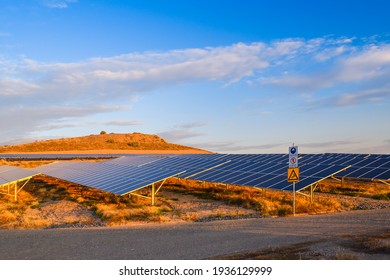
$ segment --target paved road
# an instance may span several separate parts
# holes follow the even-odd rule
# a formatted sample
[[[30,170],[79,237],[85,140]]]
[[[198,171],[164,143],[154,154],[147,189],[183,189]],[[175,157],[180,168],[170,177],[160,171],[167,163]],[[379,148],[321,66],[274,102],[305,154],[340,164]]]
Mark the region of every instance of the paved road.
[[[359,211],[312,216],[254,219],[198,223],[152,224],[128,228],[55,229],[35,230],[0,230],[0,259],[11,259],[15,260],[30,259],[102,259],[106,260],[123,259],[198,259],[215,258],[222,255],[255,251],[313,241],[338,239],[353,236],[377,234],[389,232],[390,228],[390,208],[381,210]]]

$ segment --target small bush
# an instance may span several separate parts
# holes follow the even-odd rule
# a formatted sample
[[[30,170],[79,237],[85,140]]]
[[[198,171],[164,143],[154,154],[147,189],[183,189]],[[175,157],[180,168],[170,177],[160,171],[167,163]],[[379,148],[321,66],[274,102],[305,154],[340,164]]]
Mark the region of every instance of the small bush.
[[[130,142],[126,144],[130,147],[139,147],[140,146],[138,142]]]
[[[380,200],[390,200],[390,192],[386,194],[384,193],[380,194],[376,194],[372,196],[373,199]]]

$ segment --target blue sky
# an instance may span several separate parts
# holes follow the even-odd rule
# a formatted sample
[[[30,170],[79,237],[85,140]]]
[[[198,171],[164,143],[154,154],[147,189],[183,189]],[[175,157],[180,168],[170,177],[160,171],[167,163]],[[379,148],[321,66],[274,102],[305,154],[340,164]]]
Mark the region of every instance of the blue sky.
[[[390,32],[389,1],[260,1],[240,0],[209,1],[199,0],[175,1],[31,0],[0,0],[0,113],[1,145],[42,139],[96,134],[102,131],[124,133],[138,132],[156,134],[171,142],[198,147],[216,152],[239,153],[286,153],[289,145],[297,143],[302,153],[343,152],[366,153],[390,153]]]

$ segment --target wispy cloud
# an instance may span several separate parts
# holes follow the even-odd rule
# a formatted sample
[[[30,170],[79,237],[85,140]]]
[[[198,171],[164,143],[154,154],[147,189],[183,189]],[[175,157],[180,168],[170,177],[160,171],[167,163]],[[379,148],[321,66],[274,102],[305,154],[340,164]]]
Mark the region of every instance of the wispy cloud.
[[[2,142],[19,138],[24,138],[31,133],[35,133],[45,131],[70,127],[75,127],[79,125],[77,119],[87,116],[100,113],[114,112],[123,109],[123,107],[115,106],[93,106],[88,108],[72,106],[36,106],[32,107],[16,106],[0,106],[0,119],[8,121],[0,121],[0,130],[3,133]]]
[[[193,145],[204,149],[216,152],[225,153],[235,152],[236,153],[266,153],[273,149],[283,147],[285,147],[289,144],[285,143],[266,144],[260,145],[248,145],[237,142],[231,141],[213,141],[215,142],[199,143]]]
[[[10,37],[11,35],[11,33],[5,32],[0,32],[0,37]]]
[[[339,97],[334,99],[339,101],[333,104],[336,106],[347,104],[346,99],[365,101],[370,101],[370,98],[363,98],[372,95],[386,95],[385,93],[379,94],[384,89],[388,90],[390,77],[390,44],[382,44],[380,45],[375,45],[356,47],[348,47],[342,46],[342,51],[336,52],[338,57],[331,62],[323,63],[324,58],[322,53],[332,52],[332,49],[326,49],[314,55],[317,60],[320,55],[320,61],[314,61],[307,57],[302,57],[296,62],[300,64],[306,63],[305,67],[294,65],[298,69],[306,68],[312,70],[297,74],[293,69],[289,69],[281,75],[274,76],[260,77],[258,81],[262,84],[285,88],[302,92],[308,92],[319,95],[319,93],[325,89],[329,91],[335,88],[353,88],[345,92],[338,92]],[[319,98],[325,98],[322,94]],[[349,48],[348,52],[345,48]]]
[[[114,120],[112,121],[104,122],[103,125],[116,126],[131,126],[142,125],[143,123],[143,121],[135,120]]]
[[[306,143],[302,143],[302,147],[303,146],[306,148],[321,148],[325,149],[328,148],[332,148],[340,146],[347,146],[352,144],[356,144],[356,142],[355,141],[345,140],[338,140],[336,141],[330,141],[318,142]]]
[[[43,5],[50,8],[60,9],[64,9],[69,7],[69,5],[75,3],[79,1],[77,0],[41,0]]]
[[[159,136],[169,141],[174,142],[181,141],[190,138],[192,138],[205,135],[205,133],[197,131],[195,131],[196,128],[203,127],[207,125],[207,123],[206,122],[198,121],[199,122],[194,122],[181,124],[174,126],[173,129],[157,133]]]
[[[249,44],[239,43],[227,46],[185,49],[162,52],[132,53],[110,57],[101,57],[70,63],[46,63],[25,58],[11,61],[4,58],[0,58],[0,81],[1,115],[6,116],[9,121],[1,124],[1,128],[11,132],[17,128],[27,133],[42,126],[45,122],[68,117],[73,119],[78,117],[76,108],[83,108],[81,115],[85,116],[111,110],[119,107],[123,108],[132,105],[139,96],[154,90],[182,84],[190,84],[196,82],[214,82],[223,87],[236,83],[251,81],[254,87],[273,87],[275,92],[285,91],[300,98],[302,92],[307,92],[314,98],[305,105],[310,107],[319,102],[326,102],[331,106],[349,106],[360,103],[379,102],[387,100],[390,76],[390,44],[354,44],[355,38],[327,38],[306,40],[290,38],[268,42],[257,42]],[[203,135],[195,129],[200,123],[193,123],[175,127],[160,133],[172,139],[184,139]],[[76,1],[48,1],[48,5],[66,8]],[[267,108],[261,108],[258,114],[267,115],[272,112]],[[111,125],[137,125],[131,122],[113,122]],[[31,120],[32,125],[25,125],[21,119]],[[335,93],[336,87],[341,89]],[[264,92],[259,90],[261,96]],[[329,93],[324,89],[330,89]]]

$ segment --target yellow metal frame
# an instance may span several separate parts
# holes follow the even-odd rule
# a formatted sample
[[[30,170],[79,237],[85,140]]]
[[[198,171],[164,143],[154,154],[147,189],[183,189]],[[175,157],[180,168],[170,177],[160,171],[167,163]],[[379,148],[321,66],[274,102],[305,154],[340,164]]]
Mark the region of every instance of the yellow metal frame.
[[[186,171],[181,171],[183,172],[180,172],[171,176],[165,178],[157,182],[151,183],[153,184],[146,185],[130,192],[123,194],[122,196],[128,195],[131,196],[136,196],[144,198],[152,200],[151,201],[151,205],[154,206],[155,204],[155,202],[156,196],[159,191],[160,190],[167,179],[174,177],[181,174],[185,172]],[[149,186],[152,186],[151,197],[133,193],[134,192],[138,190],[142,189]],[[159,182],[161,182],[160,186],[159,186],[156,191],[156,187],[155,184]]]
[[[152,189],[151,193],[151,197],[138,194],[133,193],[129,193],[130,196],[136,196],[148,199],[152,200],[151,201],[151,205],[154,206],[155,204],[155,198],[157,194],[165,182],[168,178],[167,178],[163,180],[160,185],[157,189],[156,191],[155,188],[155,183],[152,183],[151,185]]]
[[[328,178],[334,178],[335,175],[343,171],[344,171],[350,167],[352,166],[348,166],[332,174],[317,181],[300,189],[299,191],[296,191],[296,193],[309,197],[311,202],[313,201],[314,193],[315,189],[318,187],[318,183]],[[310,186],[310,195],[308,195],[300,191],[307,189],[308,188],[309,188]]]
[[[17,196],[18,194],[25,186],[30,180],[33,176],[29,176],[31,177],[26,177],[21,179],[10,182],[7,183],[0,186],[3,190],[4,191],[0,191],[0,193],[9,196],[14,197],[14,200],[17,201]],[[19,188],[18,184],[22,182],[25,182]],[[7,188],[7,192],[4,192],[5,188]]]

